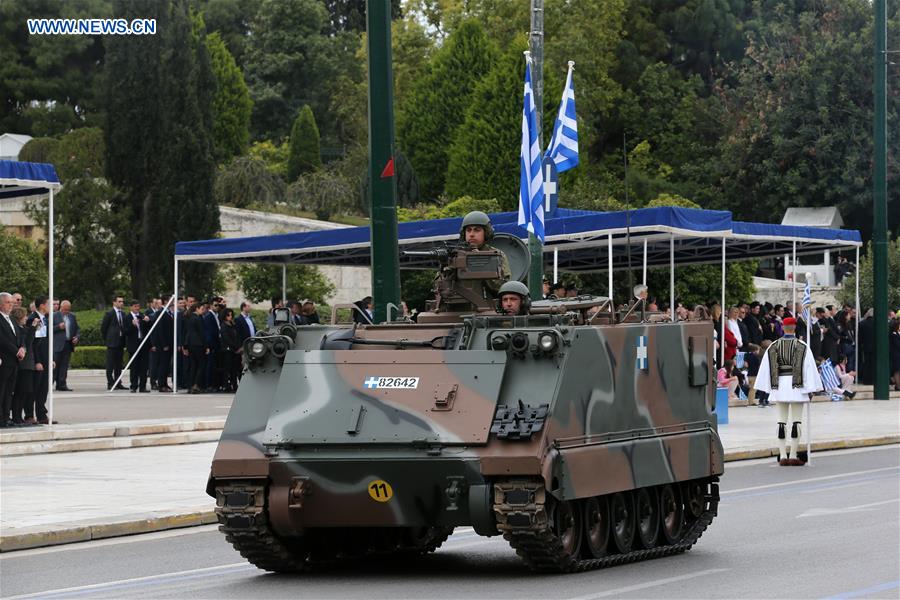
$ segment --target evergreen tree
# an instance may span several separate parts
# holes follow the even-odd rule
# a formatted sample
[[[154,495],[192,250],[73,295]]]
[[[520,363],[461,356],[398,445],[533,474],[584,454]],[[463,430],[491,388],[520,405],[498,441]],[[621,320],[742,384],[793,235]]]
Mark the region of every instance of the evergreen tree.
[[[288,181],[293,182],[302,174],[319,169],[322,165],[320,156],[319,133],[313,112],[309,105],[304,105],[295,118],[291,131],[287,172]]]
[[[211,238],[219,230],[218,209],[212,198],[213,163],[211,138],[212,124],[212,93],[215,83],[203,40],[202,24],[197,23],[199,31],[195,32],[186,0],[153,0],[137,5],[126,0],[116,0],[115,17],[132,18],[139,16],[156,18],[159,33],[154,36],[112,36],[109,42],[106,79],[108,86],[107,171],[111,182],[121,190],[114,204],[126,224],[121,231],[122,246],[128,259],[133,294],[140,299],[151,289],[169,289],[175,241]],[[187,264],[184,270],[186,281],[196,290],[211,291],[213,269],[206,265]]]
[[[463,123],[459,128],[449,151],[449,164],[447,171],[446,194],[452,198],[468,195],[477,198],[497,198],[503,210],[515,210],[518,204],[521,134],[525,64],[523,52],[527,47],[525,37],[519,37],[509,48],[484,79],[477,85]],[[545,79],[543,142],[548,142],[560,96],[561,88],[550,73]]]
[[[156,19],[158,34],[150,36],[110,36],[106,41],[106,66],[105,70],[106,92],[106,171],[110,183],[118,189],[112,207],[125,225],[119,233],[121,247],[128,261],[128,271],[136,292],[142,292],[152,284],[160,283],[159,263],[162,259],[158,251],[163,244],[155,243],[161,208],[169,199],[160,193],[163,160],[166,156],[163,115],[161,110],[162,94],[160,65],[164,55],[164,45],[169,35],[170,15],[168,0],[150,0],[139,7],[128,0],[115,0],[112,13],[113,17],[129,19],[140,16]]]
[[[21,148],[18,158],[19,161],[28,162],[46,163],[51,162],[51,157],[55,148],[59,145],[59,140],[55,138],[45,137],[35,137],[30,140]]]
[[[213,101],[213,152],[217,163],[222,164],[234,157],[246,153],[249,142],[249,130],[252,102],[241,72],[218,32],[214,32],[206,37],[206,45],[216,82],[216,91]]]
[[[440,50],[436,52],[425,73],[414,88],[409,103],[398,113],[397,130],[399,143],[412,164],[418,177],[421,199],[428,201],[436,199],[444,190],[449,157],[448,150],[459,127],[463,122],[476,85],[490,69],[495,61],[496,51],[487,38],[482,26],[477,21],[467,21],[455,30]]]

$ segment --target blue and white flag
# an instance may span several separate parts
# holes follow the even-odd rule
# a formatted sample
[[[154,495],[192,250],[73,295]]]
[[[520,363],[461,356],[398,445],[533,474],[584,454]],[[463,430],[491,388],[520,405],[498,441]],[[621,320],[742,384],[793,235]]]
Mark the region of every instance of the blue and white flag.
[[[579,165],[578,137],[573,79],[574,61],[568,61],[568,74],[552,136],[545,155],[555,163],[558,174]]]
[[[810,327],[810,307],[812,303],[811,297],[810,284],[808,279],[807,279],[804,290],[803,300],[802,301],[803,313],[803,317],[807,327],[807,336],[809,335]]]
[[[522,124],[522,136],[520,162],[520,184],[518,225],[523,226],[543,243],[544,239],[543,179],[542,168],[542,154],[539,142],[535,101],[533,95],[530,62],[530,53],[526,52],[526,65],[524,89],[524,100]]]
[[[827,359],[821,364],[819,369],[825,391],[831,393],[831,399],[834,401],[842,400],[842,394],[834,392],[842,391],[840,380],[830,359]]]

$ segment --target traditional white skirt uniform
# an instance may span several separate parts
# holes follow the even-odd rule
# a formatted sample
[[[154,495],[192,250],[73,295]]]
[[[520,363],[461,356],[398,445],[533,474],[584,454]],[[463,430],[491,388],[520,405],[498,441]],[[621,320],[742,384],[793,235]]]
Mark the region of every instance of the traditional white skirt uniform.
[[[795,343],[803,345],[805,349],[802,366],[802,386],[797,388],[793,387],[793,374],[778,374],[778,387],[774,389],[771,385],[771,373],[773,368],[778,370],[778,365],[770,365],[771,354],[767,352],[763,357],[755,383],[755,390],[768,393],[770,401],[779,402],[809,402],[809,394],[825,389],[816,366],[812,353],[807,344],[801,340],[794,338],[781,338],[785,339],[792,339]]]

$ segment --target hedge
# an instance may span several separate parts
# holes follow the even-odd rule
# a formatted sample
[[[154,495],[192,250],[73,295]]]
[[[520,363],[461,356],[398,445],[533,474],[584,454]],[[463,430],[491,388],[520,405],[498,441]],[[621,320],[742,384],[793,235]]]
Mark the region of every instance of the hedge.
[[[105,346],[87,346],[79,345],[71,356],[70,369],[105,369],[105,364],[106,350]],[[125,349],[122,366],[126,365],[129,358],[129,353]]]

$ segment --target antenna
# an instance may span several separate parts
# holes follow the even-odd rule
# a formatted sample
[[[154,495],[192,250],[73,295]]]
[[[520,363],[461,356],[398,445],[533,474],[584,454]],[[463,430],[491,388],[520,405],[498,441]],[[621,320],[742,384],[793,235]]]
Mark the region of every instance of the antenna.
[[[633,278],[631,254],[630,235],[630,212],[628,174],[627,142],[625,130],[623,133],[623,152],[625,188],[626,220],[626,247],[628,271],[628,288],[633,290]]]

